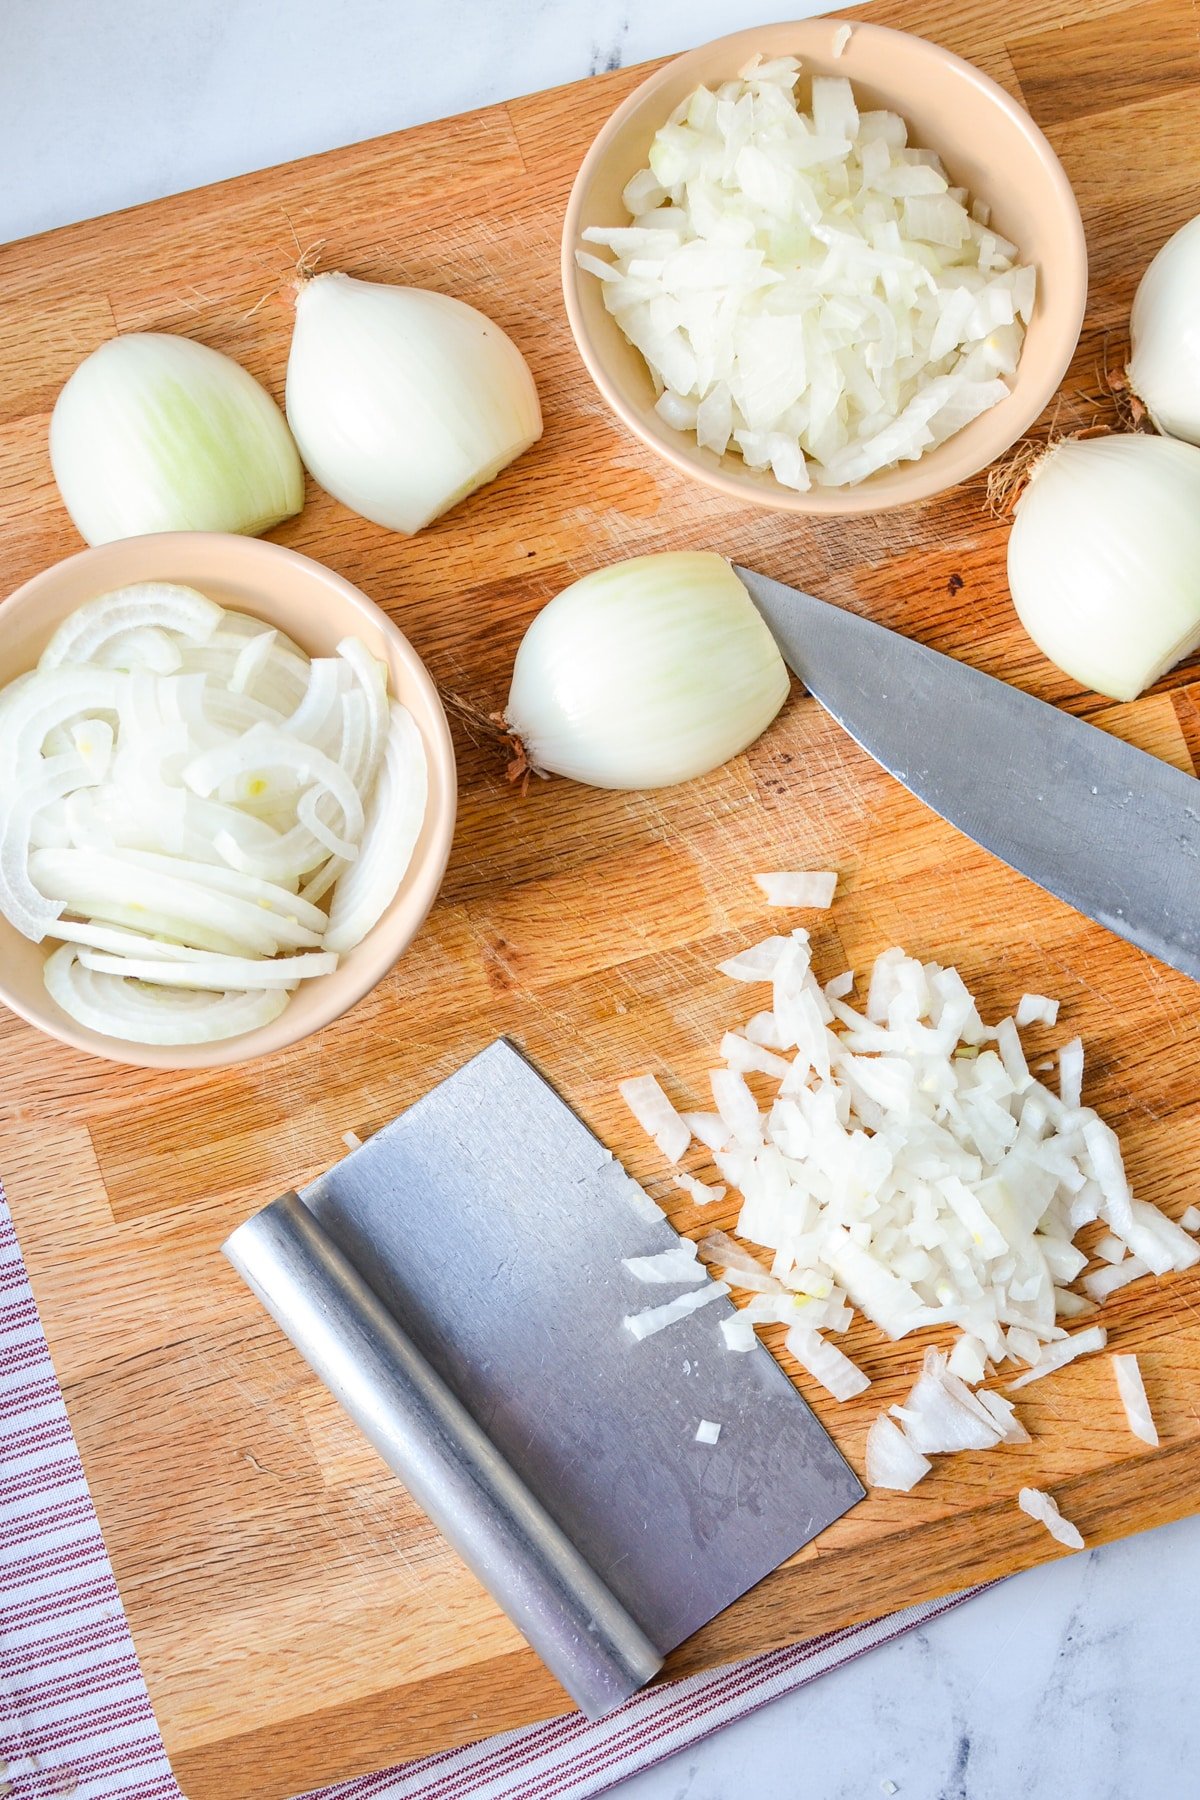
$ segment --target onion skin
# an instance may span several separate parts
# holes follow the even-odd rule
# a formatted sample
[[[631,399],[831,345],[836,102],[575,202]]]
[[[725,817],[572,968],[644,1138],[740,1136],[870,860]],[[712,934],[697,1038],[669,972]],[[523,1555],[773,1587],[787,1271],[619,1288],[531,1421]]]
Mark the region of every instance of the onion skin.
[[[770,631],[728,561],[711,552],[681,552],[639,557],[595,571],[561,592],[536,616],[518,650],[505,720],[534,768],[599,787],[638,790],[673,785],[711,771],[753,743],[781,710],[791,680]]]
[[[1081,685],[1120,702],[1134,699],[1200,643],[1200,448],[1173,439],[1142,434],[1116,434],[1107,437],[1062,440],[1043,455],[1020,499],[1009,540],[1007,565],[1010,590],[1023,627],[1046,656]]]
[[[198,530],[257,535],[299,512],[304,500],[303,468],[286,422],[268,392],[236,361],[186,337],[161,333],[131,333],[111,339],[83,361],[61,390],[50,421],[50,458],[61,497],[77,529],[90,545],[165,531]]]
[[[1161,432],[1200,445],[1200,306],[1200,215],[1169,238],[1146,269],[1134,298],[1130,326],[1132,355],[1126,370],[1133,390]]]
[[[495,323],[466,303],[439,293],[360,280],[333,271],[302,279],[297,285],[295,325],[287,372],[286,409],[305,466],[327,492],[364,518],[401,533],[412,535],[494,477],[541,436],[542,419],[534,380],[519,349]]]

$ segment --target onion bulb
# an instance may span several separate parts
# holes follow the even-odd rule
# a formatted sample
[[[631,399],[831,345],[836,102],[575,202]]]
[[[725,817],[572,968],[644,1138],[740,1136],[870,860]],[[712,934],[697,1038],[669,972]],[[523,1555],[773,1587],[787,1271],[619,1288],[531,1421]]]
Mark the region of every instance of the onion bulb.
[[[561,592],[535,617],[518,650],[505,720],[537,772],[562,774],[595,787],[647,789],[676,784],[712,770],[752,743],[778,714],[789,689],[789,676],[773,637],[730,564],[714,552],[679,552],[639,557],[595,571]]]
[[[1051,447],[1037,463],[1019,501],[1008,547],[1008,580],[1016,609],[1026,631],[1046,656],[1080,684],[1118,701],[1132,700],[1200,644],[1200,448],[1168,438],[1131,434],[1065,440]]]
[[[1197,315],[1196,296],[1200,281],[1200,220],[1198,216],[1180,229],[1163,245],[1144,273],[1134,300],[1130,325],[1132,354],[1127,373],[1134,392],[1144,403],[1159,431],[1200,445],[1200,319]]]
[[[286,387],[286,412],[305,465],[324,489],[365,519],[412,535],[494,477],[540,437],[543,425],[533,376],[516,345],[490,319],[464,302],[438,293],[359,280],[338,272],[299,279]]]
[[[183,530],[226,531],[256,536],[301,510],[304,472],[287,424],[272,398],[240,364],[203,344],[169,333],[131,333],[109,340],[82,362],[60,392],[50,424],[50,460],[63,502],[82,536],[92,545],[150,533]]]

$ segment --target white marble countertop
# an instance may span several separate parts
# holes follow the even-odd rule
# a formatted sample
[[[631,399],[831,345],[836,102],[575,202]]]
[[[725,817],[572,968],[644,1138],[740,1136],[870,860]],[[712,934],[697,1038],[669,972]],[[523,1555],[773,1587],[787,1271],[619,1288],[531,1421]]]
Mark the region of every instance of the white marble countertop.
[[[0,241],[689,45],[750,22],[822,10],[804,0],[756,0],[748,10],[725,0],[661,0],[634,10],[619,0],[441,0],[430,9],[400,0],[207,0],[184,8],[158,0],[4,0],[0,10]],[[621,1787],[624,1800],[870,1800],[892,1781],[901,1800],[1186,1800],[1200,1792],[1200,1639],[1194,1613],[1200,1590],[1200,1517],[1017,1577],[932,1625],[835,1673]]]

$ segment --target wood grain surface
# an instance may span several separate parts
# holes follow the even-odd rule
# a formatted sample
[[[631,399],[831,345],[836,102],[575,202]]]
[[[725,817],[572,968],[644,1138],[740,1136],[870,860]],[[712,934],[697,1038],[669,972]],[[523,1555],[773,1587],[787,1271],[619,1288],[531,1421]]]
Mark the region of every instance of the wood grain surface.
[[[750,880],[755,868],[837,867],[842,896],[814,933],[818,970],[858,967],[891,942],[959,966],[994,1017],[1030,988],[1062,997],[1061,1036],[1081,1031],[1089,1050],[1086,1095],[1121,1132],[1137,1190],[1177,1216],[1197,1194],[1200,1106],[1197,988],[1006,871],[891,781],[809,700],[797,696],[752,753],[707,779],[673,791],[623,797],[553,781],[516,792],[492,749],[459,734],[461,821],[441,901],[403,963],[351,1016],[271,1060],[221,1073],[156,1074],[87,1059],[3,1016],[0,1166],[168,1752],[190,1800],[265,1800],[565,1710],[566,1699],[216,1254],[221,1238],[251,1210],[339,1157],[343,1130],[372,1131],[500,1032],[516,1041],[689,1232],[732,1219],[684,1206],[614,1094],[619,1077],[651,1067],[681,1104],[701,1104],[715,1045],[742,998],[712,971],[717,960],[776,925]],[[595,395],[569,340],[555,276],[559,223],[572,176],[594,131],[640,76],[629,70],[95,221],[0,250],[0,573],[5,591],[78,546],[48,469],[47,410],[76,361],[117,330],[179,330],[233,354],[280,395],[291,320],[270,295],[302,244],[324,239],[327,266],[452,291],[494,315],[529,355],[545,405],[545,439],[493,485],[411,542],[365,523],[317,491],[279,537],[356,581],[397,619],[442,684],[486,711],[503,703],[515,645],[540,604],[573,578],[616,556],[687,545],[713,547],[964,658],[1192,770],[1200,750],[1200,665],[1183,666],[1134,706],[1103,706],[1046,664],[1019,630],[1005,589],[1003,527],[986,515],[982,478],[932,503],[877,519],[806,521],[742,509],[678,477],[618,428]],[[1195,1507],[1200,1479],[1200,1274],[1125,1288],[1105,1309],[1114,1348],[1139,1350],[1163,1444],[1151,1454],[1127,1432],[1106,1358],[1073,1367],[1027,1391],[1031,1446],[945,1460],[911,1496],[877,1493],[677,1652],[669,1672],[696,1670],[1041,1561],[1055,1547],[1013,1504],[1020,1484],[1049,1486],[1092,1544]],[[1080,8],[1066,0],[882,0],[868,15],[943,40],[1025,99],[1058,150],[1079,197],[1093,261],[1088,323],[1056,413],[1061,427],[1110,418],[1098,373],[1123,361],[1129,300],[1148,257],[1196,208],[1200,121],[1195,13],[1187,0]],[[860,1470],[869,1420],[906,1390],[922,1351],[856,1326],[848,1348],[876,1380],[863,1399],[838,1408],[802,1374],[798,1381]]]

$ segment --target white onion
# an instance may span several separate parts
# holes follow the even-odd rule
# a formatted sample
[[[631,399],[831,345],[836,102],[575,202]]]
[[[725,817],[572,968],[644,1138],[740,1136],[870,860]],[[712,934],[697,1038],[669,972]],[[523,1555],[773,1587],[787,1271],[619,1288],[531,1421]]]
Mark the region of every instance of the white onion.
[[[535,769],[607,788],[646,789],[678,783],[712,770],[751,744],[775,717],[787,696],[790,678],[771,633],[728,561],[711,552],[676,552],[635,558],[593,572],[558,594],[533,620],[518,650],[505,719]]]
[[[1181,1216],[1180,1223],[1183,1230],[1190,1232],[1200,1232],[1200,1206],[1191,1203]]]
[[[1081,685],[1121,702],[1134,699],[1200,643],[1200,447],[1170,439],[1135,433],[1058,441],[1037,460],[1017,505],[1007,556],[1009,586],[1022,625],[1044,654]]]
[[[198,342],[165,333],[133,333],[113,338],[85,359],[61,390],[50,421],[50,456],[60,493],[75,525],[89,544],[162,531],[205,530],[259,534],[298,512],[303,504],[303,470],[287,424],[272,398],[240,364]]]
[[[706,1445],[714,1445],[718,1442],[722,1428],[721,1423],[703,1419],[699,1422],[695,1435],[695,1440]]]
[[[1056,1541],[1068,1548],[1075,1550],[1085,1548],[1085,1542],[1077,1527],[1063,1517],[1053,1497],[1041,1490],[1029,1488],[1021,1488],[1018,1498],[1018,1504],[1021,1510],[1034,1520],[1042,1524]]]
[[[38,667],[0,690],[0,912],[29,939],[59,938],[63,948],[48,959],[46,981],[55,1001],[80,1022],[111,1037],[156,1044],[202,1043],[248,1031],[276,1016],[299,983],[331,972],[390,904],[414,850],[426,809],[427,773],[421,736],[406,709],[388,701],[386,671],[355,638],[344,639],[335,657],[310,660],[281,633],[184,587],[149,582],[85,602],[53,634]]]
[[[1111,1358],[1120,1398],[1132,1433],[1151,1447],[1158,1448],[1159,1435],[1152,1416],[1137,1356],[1133,1354],[1116,1354]]]
[[[914,459],[1007,397],[1034,299],[1035,270],[1016,266],[1018,251],[989,226],[987,211],[954,186],[933,152],[908,148],[905,123],[891,112],[859,112],[849,81],[814,75],[811,115],[800,112],[792,90],[800,67],[795,58],[749,62],[737,80],[691,94],[654,137],[648,164],[624,189],[631,225],[585,229],[584,242],[612,252],[613,261],[579,249],[578,266],[601,281],[604,304],[650,367],[662,421],[719,457],[729,449],[791,489],[852,483],[899,461]]]
[[[490,319],[462,301],[437,293],[364,281],[333,271],[298,281],[286,387],[287,416],[306,467],[324,489],[364,518],[411,535],[489,481],[541,436],[542,423],[536,388],[518,347]]]
[[[1133,392],[1143,401],[1159,431],[1200,445],[1200,332],[1195,299],[1200,282],[1200,216],[1186,223],[1162,246],[1145,271],[1135,295],[1130,321],[1131,357],[1127,372]]]

